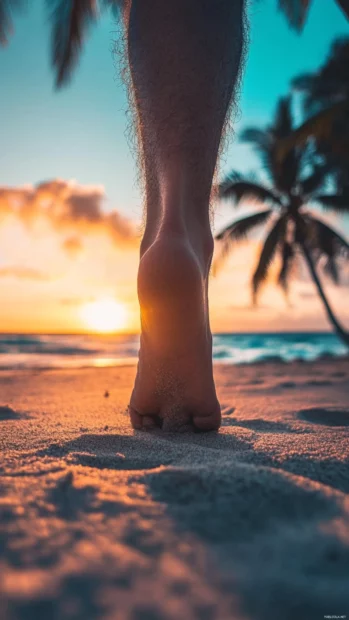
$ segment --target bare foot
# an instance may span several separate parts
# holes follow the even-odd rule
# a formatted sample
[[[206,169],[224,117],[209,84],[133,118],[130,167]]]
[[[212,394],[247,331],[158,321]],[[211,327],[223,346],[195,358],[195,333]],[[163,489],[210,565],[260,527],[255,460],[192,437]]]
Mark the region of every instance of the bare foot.
[[[212,367],[212,338],[209,325],[207,297],[207,281],[212,249],[197,251],[186,236],[162,234],[141,257],[138,278],[138,292],[141,309],[142,332],[137,375],[129,407],[131,421],[134,428],[147,430],[158,426],[167,431],[194,429],[206,431],[218,429],[221,421],[220,408],[216,395]]]

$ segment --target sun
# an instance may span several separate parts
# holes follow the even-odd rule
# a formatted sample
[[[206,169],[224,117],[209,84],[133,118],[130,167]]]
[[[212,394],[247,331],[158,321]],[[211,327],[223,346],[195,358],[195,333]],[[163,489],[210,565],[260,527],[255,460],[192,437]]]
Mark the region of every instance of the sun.
[[[123,329],[127,323],[127,312],[125,306],[113,299],[103,299],[84,304],[81,308],[81,317],[86,326],[89,330],[104,333],[114,332]]]

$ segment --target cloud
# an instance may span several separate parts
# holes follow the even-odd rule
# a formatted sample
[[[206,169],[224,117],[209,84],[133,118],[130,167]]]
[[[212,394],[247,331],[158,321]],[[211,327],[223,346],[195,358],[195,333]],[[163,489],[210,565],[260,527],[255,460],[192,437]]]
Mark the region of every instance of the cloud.
[[[88,297],[82,298],[71,298],[69,297],[60,299],[59,303],[64,306],[73,306],[71,307],[77,306],[81,306],[82,304],[94,302],[96,299],[96,297],[92,296]]]
[[[47,274],[39,270],[19,265],[18,266],[14,265],[15,266],[0,267],[0,278],[14,278],[22,280],[48,281],[52,278]]]
[[[95,185],[80,185],[73,181],[66,181],[58,179],[41,183],[36,186],[26,186],[18,188],[0,187],[0,222],[11,214],[27,225],[31,225],[41,218],[45,219],[58,232],[68,232],[75,236],[79,234],[103,233],[109,236],[115,246],[135,245],[138,239],[136,228],[133,222],[115,210],[107,212],[103,210],[103,202],[105,198],[104,187]],[[73,244],[69,242],[64,250],[72,250]],[[74,249],[77,250],[77,241]]]
[[[84,246],[81,240],[78,236],[72,236],[68,237],[63,241],[62,246],[62,247],[67,254],[73,258],[74,258],[79,254],[82,252]]]

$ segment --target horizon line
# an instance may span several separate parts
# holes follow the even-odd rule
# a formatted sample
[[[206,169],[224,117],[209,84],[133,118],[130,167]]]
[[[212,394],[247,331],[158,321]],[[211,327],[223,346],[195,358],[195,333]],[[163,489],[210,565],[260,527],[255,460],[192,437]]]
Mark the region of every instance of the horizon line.
[[[45,331],[0,331],[0,337],[3,336],[96,336],[103,337],[126,336],[133,336],[140,335],[141,331],[125,331],[102,333],[104,332],[78,331],[75,332],[71,331],[65,332],[49,331],[43,332]],[[230,336],[266,335],[305,334],[312,334],[325,335],[323,334],[337,335],[329,328],[328,330],[302,330],[260,331],[255,330],[249,331],[212,331],[212,335],[219,336],[229,335]]]

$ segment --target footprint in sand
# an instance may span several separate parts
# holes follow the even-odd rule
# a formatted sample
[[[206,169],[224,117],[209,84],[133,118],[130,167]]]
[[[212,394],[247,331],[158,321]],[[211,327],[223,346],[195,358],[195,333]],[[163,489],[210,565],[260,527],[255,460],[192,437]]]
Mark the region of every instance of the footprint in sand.
[[[154,441],[154,437],[137,438],[115,434],[102,435],[96,434],[84,434],[77,438],[64,444],[62,447],[70,462],[100,469],[130,470],[153,469],[163,465],[171,464],[172,459],[168,453],[161,449],[158,443]]]
[[[328,426],[349,426],[349,410],[333,408],[329,407],[330,408],[313,408],[303,409],[298,412],[298,417],[301,419],[314,424],[318,424]]]

